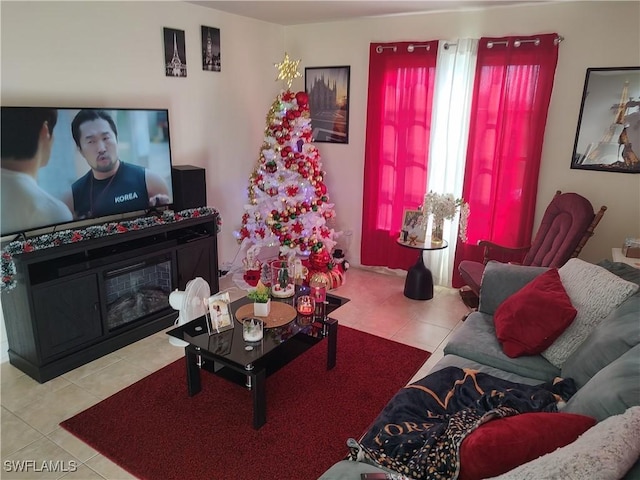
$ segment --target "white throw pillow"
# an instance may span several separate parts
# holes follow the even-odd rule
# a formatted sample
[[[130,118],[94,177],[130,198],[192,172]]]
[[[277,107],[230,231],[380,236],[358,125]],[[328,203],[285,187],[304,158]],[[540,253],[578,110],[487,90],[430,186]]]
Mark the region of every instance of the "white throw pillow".
[[[559,269],[560,278],[572,304],[577,309],[577,315],[572,323],[556,340],[552,345],[542,352],[542,356],[555,366],[561,368],[570,355],[578,348],[587,337],[612,310],[616,308],[639,289],[639,285],[622,279],[616,275],[597,265],[591,264],[574,257]]]
[[[520,466],[502,475],[493,478],[493,480],[542,480],[577,479],[619,480],[632,468],[640,454],[640,406],[635,406],[628,409],[622,414],[610,417],[592,427],[572,443]]]

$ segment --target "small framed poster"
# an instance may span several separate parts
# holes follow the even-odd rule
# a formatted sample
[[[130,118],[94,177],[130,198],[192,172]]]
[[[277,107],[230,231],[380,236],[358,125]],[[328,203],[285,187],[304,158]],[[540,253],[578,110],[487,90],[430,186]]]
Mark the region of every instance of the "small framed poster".
[[[640,67],[617,67],[587,68],[571,164],[570,168],[605,172],[640,173]]]
[[[181,30],[164,27],[163,30],[164,54],[165,68],[165,75],[169,77],[187,77],[187,71],[185,37],[185,31]]]
[[[344,144],[349,144],[349,98],[350,66],[332,66],[328,67],[305,67],[305,90],[309,97],[309,105],[314,142],[320,142]]]
[[[201,38],[202,60],[202,69],[206,71],[221,72],[221,57],[220,34],[220,29],[215,27],[201,26]]]

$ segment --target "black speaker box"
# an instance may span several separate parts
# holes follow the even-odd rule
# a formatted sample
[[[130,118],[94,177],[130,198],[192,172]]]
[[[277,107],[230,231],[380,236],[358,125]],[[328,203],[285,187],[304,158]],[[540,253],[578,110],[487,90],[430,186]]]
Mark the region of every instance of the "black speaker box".
[[[189,165],[177,165],[172,167],[173,201],[173,208],[176,211],[207,206],[206,197],[206,188],[205,169]]]

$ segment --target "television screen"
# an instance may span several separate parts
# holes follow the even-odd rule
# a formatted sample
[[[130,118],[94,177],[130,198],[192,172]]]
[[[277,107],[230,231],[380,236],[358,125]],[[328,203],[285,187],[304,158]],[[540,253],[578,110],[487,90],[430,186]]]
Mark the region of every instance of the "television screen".
[[[0,120],[1,136],[1,201],[0,208],[1,236],[22,233],[64,223],[143,211],[173,203],[168,109],[89,109],[22,107],[2,107]]]

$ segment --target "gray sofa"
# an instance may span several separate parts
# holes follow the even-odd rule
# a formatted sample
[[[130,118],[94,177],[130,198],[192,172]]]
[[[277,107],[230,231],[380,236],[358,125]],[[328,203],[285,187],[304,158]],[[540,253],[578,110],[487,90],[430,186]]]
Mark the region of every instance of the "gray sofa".
[[[444,349],[445,356],[431,369],[430,374],[448,367],[472,369],[509,381],[530,385],[553,381],[554,377],[572,378],[578,390],[563,406],[562,412],[586,415],[595,418],[599,422],[571,444],[521,466],[504,475],[504,479],[585,478],[585,464],[599,473],[594,478],[640,478],[640,464],[638,460],[640,429],[640,408],[630,408],[640,405],[640,291],[629,296],[593,329],[559,368],[550,362],[542,355],[526,355],[511,359],[505,354],[497,337],[493,316],[499,305],[547,269],[539,267],[523,267],[490,262],[487,266],[482,283],[479,308],[456,331]],[[390,473],[390,471],[360,461],[342,460],[331,467],[321,476],[320,480],[361,480],[363,473]],[[615,263],[604,260],[597,266],[627,281],[640,285],[640,271],[623,263]],[[608,442],[603,447],[599,442]],[[615,446],[618,450],[607,450]]]

